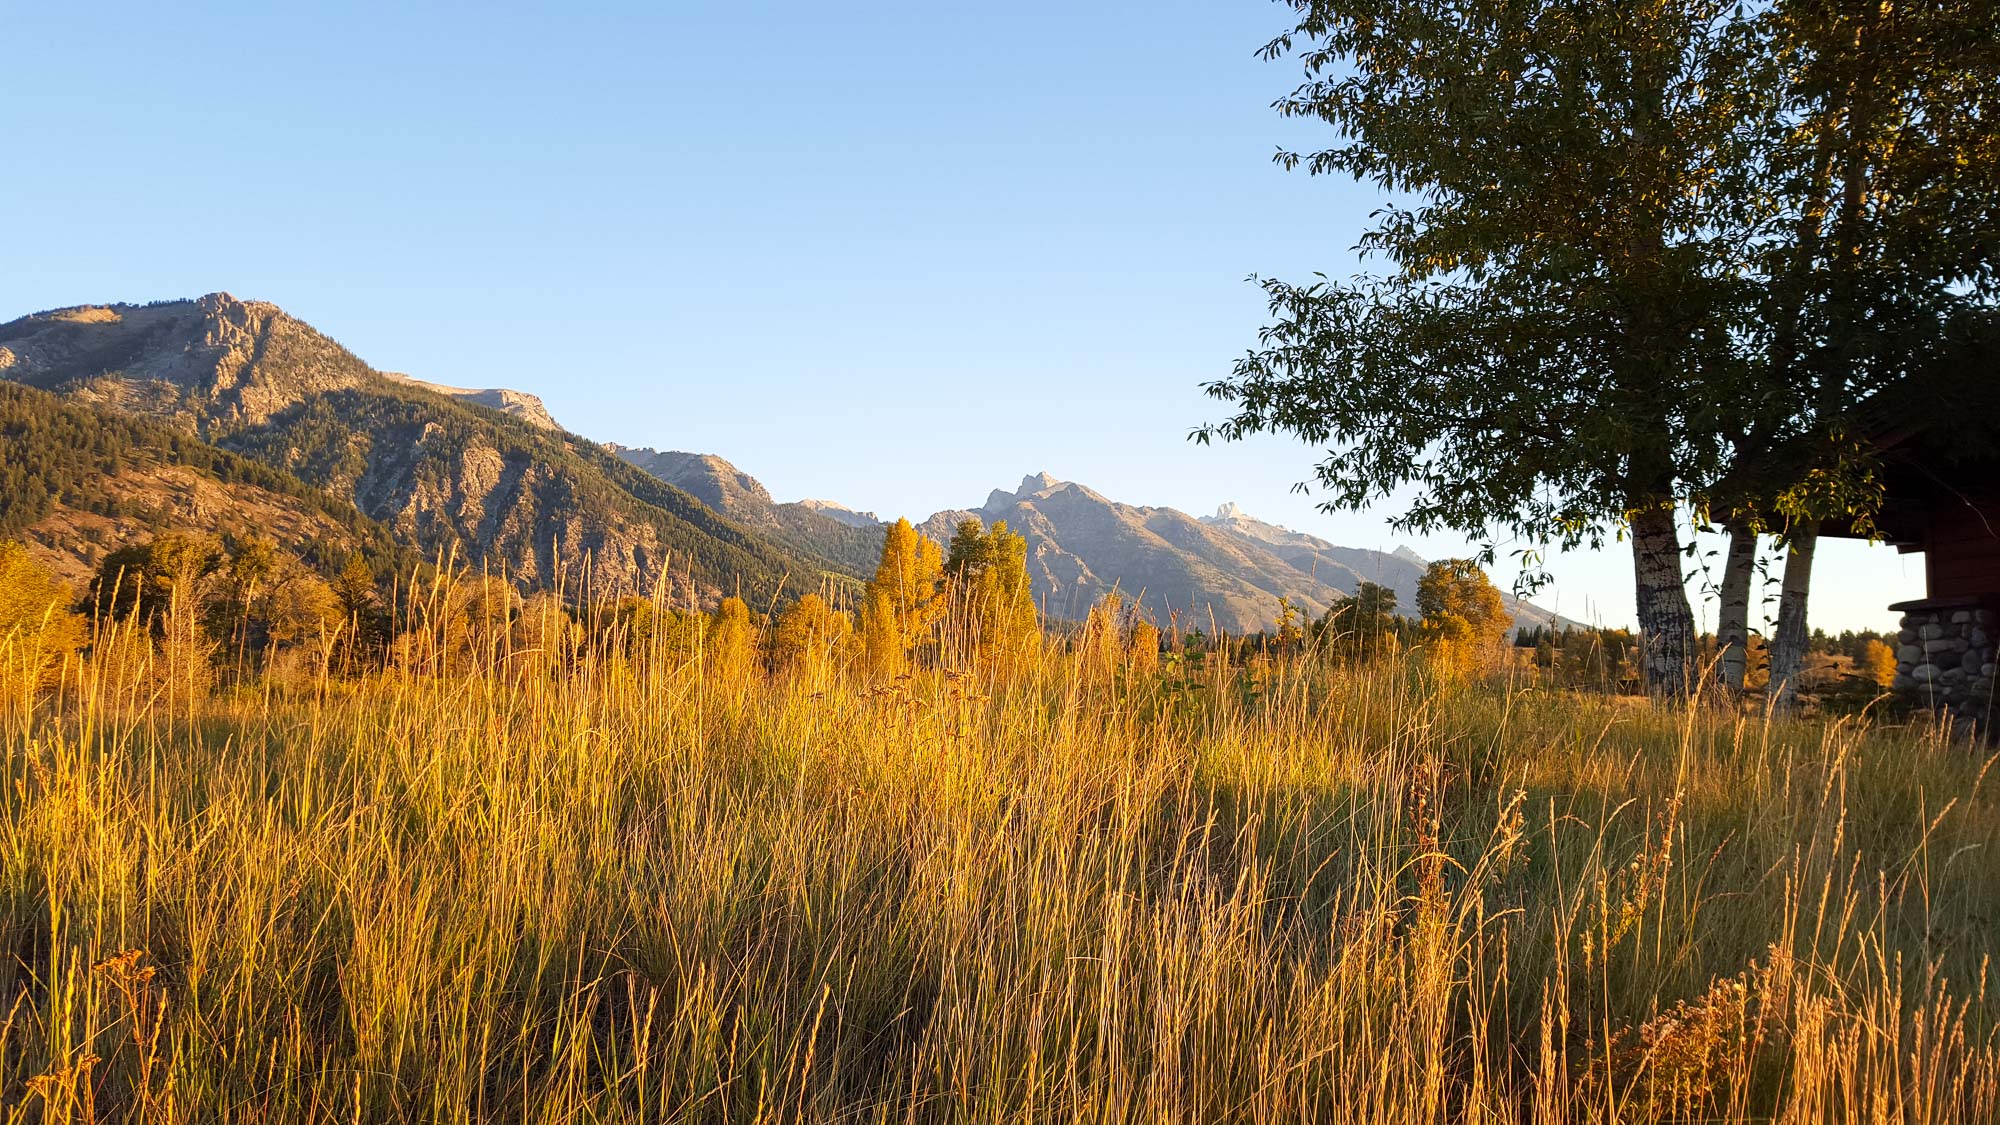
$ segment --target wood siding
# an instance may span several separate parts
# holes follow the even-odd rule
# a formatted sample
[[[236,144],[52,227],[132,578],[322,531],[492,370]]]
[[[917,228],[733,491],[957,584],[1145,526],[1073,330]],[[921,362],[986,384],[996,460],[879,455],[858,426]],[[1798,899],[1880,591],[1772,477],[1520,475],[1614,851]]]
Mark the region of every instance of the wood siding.
[[[1935,598],[2000,593],[2000,503],[1977,508],[1961,505],[1938,511],[1931,522],[1926,544],[1929,596]]]

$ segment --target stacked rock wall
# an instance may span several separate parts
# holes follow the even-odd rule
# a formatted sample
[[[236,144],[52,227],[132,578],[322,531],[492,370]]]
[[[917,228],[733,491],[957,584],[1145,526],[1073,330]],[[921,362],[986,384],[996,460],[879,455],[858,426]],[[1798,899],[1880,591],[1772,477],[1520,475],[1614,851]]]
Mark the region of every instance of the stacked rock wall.
[[[1951,717],[1955,724],[1993,736],[1996,637],[2000,637],[2000,605],[1994,598],[1932,598],[1890,606],[1903,613],[1897,656],[1898,668],[1893,687],[1932,710]]]

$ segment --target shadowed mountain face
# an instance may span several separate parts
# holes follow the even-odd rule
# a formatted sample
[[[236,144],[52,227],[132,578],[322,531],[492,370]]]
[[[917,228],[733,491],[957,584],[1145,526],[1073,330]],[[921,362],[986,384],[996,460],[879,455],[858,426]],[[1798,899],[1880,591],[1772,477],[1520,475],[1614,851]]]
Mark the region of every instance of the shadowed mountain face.
[[[681,600],[707,603],[728,590],[765,596],[825,569],[824,560],[807,559],[723,517],[694,497],[626,464],[599,445],[559,432],[516,410],[486,408],[477,392],[440,391],[418,381],[385,377],[336,343],[273,305],[214,294],[197,300],[71,308],[38,314],[0,325],[0,377],[57,394],[74,404],[148,419],[291,476],[356,509],[417,551],[507,573],[525,586],[589,578],[598,590],[652,590],[660,581]]]

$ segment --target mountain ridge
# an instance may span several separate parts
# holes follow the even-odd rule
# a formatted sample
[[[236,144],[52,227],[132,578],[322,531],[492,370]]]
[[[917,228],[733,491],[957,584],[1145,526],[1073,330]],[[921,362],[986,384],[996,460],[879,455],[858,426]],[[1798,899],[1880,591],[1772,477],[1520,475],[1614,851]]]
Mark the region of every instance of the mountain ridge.
[[[179,518],[197,523],[282,524],[293,539],[311,538],[279,499],[308,488],[335,505],[334,523],[378,528],[407,550],[500,570],[527,587],[590,571],[598,586],[647,592],[665,582],[672,598],[707,605],[729,592],[767,599],[832,583],[850,591],[877,563],[885,525],[874,516],[825,499],[778,503],[758,479],[717,455],[597,443],[562,430],[534,395],[502,388],[466,389],[379,370],[276,305],[214,292],[198,299],[51,309],[0,324],[0,379],[102,416],[130,417],[180,437],[133,439],[143,446],[192,442],[213,453],[157,455],[152,486],[180,499]],[[1409,614],[1426,560],[1405,545],[1389,551],[1345,547],[1253,517],[1232,501],[1206,516],[1116,501],[1081,484],[1035,471],[1010,490],[995,488],[978,507],[934,512],[917,526],[942,545],[964,519],[1007,523],[1028,540],[1030,576],[1045,614],[1078,620],[1099,599],[1116,590],[1147,615],[1241,634],[1271,628],[1285,603],[1314,618],[1366,580],[1391,588]],[[276,473],[271,487],[205,482],[199,467],[241,458]],[[132,498],[145,486],[113,468],[98,493]],[[1552,613],[1506,599],[1522,625],[1557,620]],[[71,521],[107,536],[102,514],[80,513]]]
[[[503,572],[525,587],[589,578],[600,590],[667,591],[676,600],[705,605],[732,591],[762,597],[819,577],[827,567],[721,516],[688,494],[623,462],[598,444],[412,380],[384,375],[326,336],[274,305],[216,293],[192,300],[68,307],[0,323],[0,378],[59,395],[68,401],[145,419],[294,476],[381,523],[419,553]]]

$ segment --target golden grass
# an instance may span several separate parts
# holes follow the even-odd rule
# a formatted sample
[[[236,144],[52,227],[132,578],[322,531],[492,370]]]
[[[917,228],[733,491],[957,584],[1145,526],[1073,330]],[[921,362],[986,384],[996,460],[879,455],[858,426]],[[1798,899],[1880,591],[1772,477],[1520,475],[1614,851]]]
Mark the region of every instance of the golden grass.
[[[9,1121],[661,1121],[1968,1122],[2000,1116],[2000,1041],[1986,979],[2000,912],[2000,816],[1985,753],[1920,732],[1744,720],[1717,710],[1636,708],[1526,686],[1452,679],[1407,663],[1178,671],[1122,683],[1056,655],[1007,688],[935,673],[871,691],[828,676],[721,684],[690,668],[519,653],[484,671],[249,686],[215,696],[101,637],[100,658],[73,692],[9,712],[0,739],[0,1116]]]

